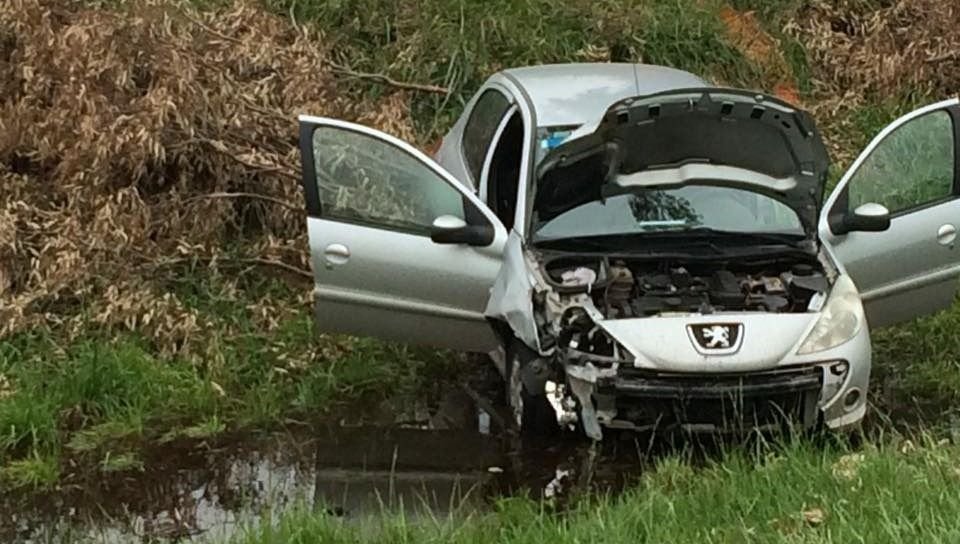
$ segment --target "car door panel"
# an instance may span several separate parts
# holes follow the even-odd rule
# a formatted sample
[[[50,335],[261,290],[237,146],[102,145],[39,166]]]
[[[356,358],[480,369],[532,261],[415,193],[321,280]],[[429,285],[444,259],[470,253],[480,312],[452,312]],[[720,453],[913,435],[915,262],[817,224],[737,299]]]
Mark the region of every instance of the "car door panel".
[[[960,257],[954,244],[946,245],[939,244],[937,233],[940,225],[956,221],[960,216],[960,202],[953,200],[925,210],[892,218],[890,228],[884,232],[851,232],[839,247],[845,268],[859,286],[871,327],[880,327],[935,312],[950,306],[953,302],[960,274]]]
[[[875,138],[842,179],[828,201],[820,220],[821,237],[854,280],[860,290],[869,324],[876,328],[905,321],[949,307],[955,300],[960,274],[960,252],[955,243],[955,231],[960,215],[958,171],[957,100],[951,100],[920,109],[897,120]],[[837,236],[831,230],[829,217],[847,211],[870,197],[857,194],[851,203],[850,191],[858,191],[856,183],[871,184],[875,179],[888,185],[886,196],[877,197],[887,206],[894,206],[889,228],[882,232],[851,232]],[[924,185],[933,185],[929,176],[917,170],[936,162],[943,167],[936,174],[940,184],[927,196],[923,196]],[[922,142],[924,138],[935,138],[936,145]],[[933,119],[948,120],[952,124],[934,123]],[[908,147],[915,143],[918,147],[914,150]]]
[[[308,206],[308,234],[315,280],[316,325],[320,331],[352,334],[471,351],[489,351],[497,347],[497,341],[483,315],[490,289],[501,265],[501,254],[506,235],[472,191],[410,145],[369,128],[331,119],[301,117],[301,149]],[[494,226],[494,242],[484,247],[432,242],[428,230],[433,217],[453,214],[469,221],[485,221]]]

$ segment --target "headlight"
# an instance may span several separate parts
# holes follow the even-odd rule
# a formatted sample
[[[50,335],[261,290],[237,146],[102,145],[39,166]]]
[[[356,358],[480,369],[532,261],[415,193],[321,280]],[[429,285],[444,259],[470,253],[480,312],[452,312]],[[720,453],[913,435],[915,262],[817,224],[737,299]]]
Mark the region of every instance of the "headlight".
[[[803,355],[818,352],[836,347],[852,339],[859,331],[864,319],[864,313],[860,296],[852,280],[846,275],[842,275],[836,281],[822,311],[822,314],[813,328],[804,340],[797,353]]]

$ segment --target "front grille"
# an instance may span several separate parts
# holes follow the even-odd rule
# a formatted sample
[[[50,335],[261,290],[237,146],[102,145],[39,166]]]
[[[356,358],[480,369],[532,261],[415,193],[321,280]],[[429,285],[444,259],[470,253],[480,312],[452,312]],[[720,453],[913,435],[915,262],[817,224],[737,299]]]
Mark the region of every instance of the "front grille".
[[[822,382],[822,371],[818,366],[767,372],[736,375],[712,374],[674,374],[652,373],[631,369],[622,369],[617,377],[608,379],[598,384],[598,394],[614,394],[618,420],[625,420],[635,427],[664,429],[679,428],[709,431],[737,431],[796,425],[810,427],[817,419],[817,402]]]

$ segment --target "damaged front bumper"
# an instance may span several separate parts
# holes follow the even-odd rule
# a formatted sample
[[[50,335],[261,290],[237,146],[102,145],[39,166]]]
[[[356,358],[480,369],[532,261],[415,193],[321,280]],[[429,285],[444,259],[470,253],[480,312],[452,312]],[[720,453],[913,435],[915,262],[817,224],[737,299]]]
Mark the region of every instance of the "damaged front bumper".
[[[613,333],[613,357],[599,356],[568,347],[559,349],[555,359],[575,400],[579,413],[559,412],[560,421],[576,419],[589,437],[600,441],[603,427],[641,431],[740,434],[756,431],[807,430],[822,424],[837,431],[858,425],[864,414],[870,369],[869,332],[864,328],[848,343],[820,353],[812,360],[799,356],[789,340],[798,341],[810,323],[810,316],[756,316],[738,316],[751,332],[772,342],[757,342],[735,354],[713,357],[698,355],[688,340],[679,335],[691,318],[655,318],[630,322],[599,321],[600,327]],[[619,342],[633,340],[619,329],[626,330],[643,329],[655,342],[632,341],[629,348]]]
[[[598,408],[616,414],[604,423],[608,427],[650,431],[721,432],[744,432],[752,430],[776,430],[795,425],[808,429],[817,423],[818,403],[823,383],[822,368],[814,366],[738,375],[664,374],[624,368],[617,375],[598,379],[594,395]]]
[[[569,362],[564,365],[568,392],[576,398],[576,408],[572,403],[554,402],[560,421],[579,421],[585,434],[595,440],[602,440],[603,428],[670,433],[745,434],[754,431],[802,431],[812,429],[822,424],[831,429],[840,430],[858,425],[864,414],[866,401],[864,395],[869,377],[869,361],[852,364],[848,360],[830,360],[741,373],[687,373],[656,371],[624,365],[597,366],[588,361]]]

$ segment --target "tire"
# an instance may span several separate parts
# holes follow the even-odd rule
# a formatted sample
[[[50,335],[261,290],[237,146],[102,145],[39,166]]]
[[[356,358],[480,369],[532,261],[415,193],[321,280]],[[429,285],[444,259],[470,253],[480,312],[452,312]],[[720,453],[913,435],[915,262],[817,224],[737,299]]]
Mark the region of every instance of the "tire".
[[[537,357],[536,353],[521,342],[514,340],[507,350],[506,375],[506,396],[513,422],[522,437],[547,437],[559,434],[560,428],[557,421],[556,412],[543,391],[537,392],[529,391],[521,378],[521,370],[531,361]]]
[[[816,425],[808,431],[807,436],[812,439],[814,443],[821,447],[829,445],[839,446],[854,451],[861,449],[868,439],[866,432],[863,427],[862,422],[840,430],[834,430],[829,428],[826,424],[821,414]]]

